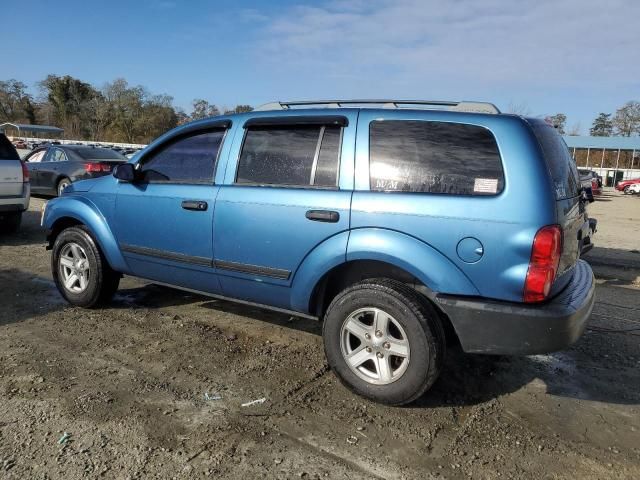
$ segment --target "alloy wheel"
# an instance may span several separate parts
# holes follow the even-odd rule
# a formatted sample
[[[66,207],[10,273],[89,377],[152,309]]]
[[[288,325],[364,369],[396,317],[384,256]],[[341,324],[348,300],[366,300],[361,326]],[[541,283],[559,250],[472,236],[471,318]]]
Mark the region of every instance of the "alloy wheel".
[[[406,334],[399,322],[386,312],[378,308],[370,307],[359,309],[349,315],[342,325],[340,334],[342,355],[349,368],[361,379],[371,384],[384,385],[394,382],[400,378],[406,371],[410,360],[410,345]]]
[[[71,242],[63,246],[59,257],[59,271],[62,282],[66,290],[73,293],[82,293],[88,286],[91,272],[88,258],[84,249],[77,243]]]

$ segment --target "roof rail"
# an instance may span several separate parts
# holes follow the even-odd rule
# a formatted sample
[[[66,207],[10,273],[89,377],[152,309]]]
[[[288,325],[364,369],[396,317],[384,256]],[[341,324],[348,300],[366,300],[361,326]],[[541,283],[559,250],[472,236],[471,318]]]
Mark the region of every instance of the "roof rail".
[[[355,99],[353,100],[319,100],[297,101],[286,102],[280,101],[267,103],[256,108],[255,111],[281,110],[287,110],[298,107],[305,107],[320,106],[326,108],[337,108],[353,106],[376,105],[380,105],[384,108],[394,109],[403,108],[414,108],[441,109],[444,107],[451,111],[498,114],[502,112],[493,104],[486,102],[462,101],[438,101],[416,100],[371,99]]]

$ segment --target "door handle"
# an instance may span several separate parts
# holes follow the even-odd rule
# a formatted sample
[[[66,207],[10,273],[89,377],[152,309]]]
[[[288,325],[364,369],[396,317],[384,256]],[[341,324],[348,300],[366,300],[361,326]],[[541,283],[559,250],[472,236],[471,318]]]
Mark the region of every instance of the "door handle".
[[[187,201],[182,201],[181,205],[183,209],[187,210],[202,211],[206,211],[208,207],[208,205],[206,201],[193,200],[185,200]]]
[[[333,223],[337,223],[340,217],[339,212],[326,210],[308,210],[305,215],[307,219],[314,221]]]

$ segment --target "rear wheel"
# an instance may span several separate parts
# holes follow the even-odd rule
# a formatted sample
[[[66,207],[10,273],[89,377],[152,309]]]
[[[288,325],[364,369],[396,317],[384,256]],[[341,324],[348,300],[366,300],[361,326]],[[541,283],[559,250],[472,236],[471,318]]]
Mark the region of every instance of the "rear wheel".
[[[18,231],[21,224],[22,216],[22,212],[17,212],[13,213],[9,213],[4,215],[2,219],[0,219],[0,231],[10,233],[14,233]]]
[[[61,197],[62,193],[67,186],[71,184],[71,180],[65,177],[61,179],[58,183],[57,188],[57,195]]]
[[[353,285],[336,296],[326,312],[323,329],[325,351],[329,364],[341,381],[354,392],[377,402],[393,405],[400,405],[412,402],[429,389],[439,375],[445,354],[445,335],[438,313],[421,295],[403,283],[388,279],[371,279]]]
[[[88,230],[82,226],[68,228],[62,231],[55,240],[52,252],[52,274],[57,287],[64,298],[71,304],[83,307],[90,308],[109,301],[117,290],[120,278],[120,274],[111,269],[99,248]]]

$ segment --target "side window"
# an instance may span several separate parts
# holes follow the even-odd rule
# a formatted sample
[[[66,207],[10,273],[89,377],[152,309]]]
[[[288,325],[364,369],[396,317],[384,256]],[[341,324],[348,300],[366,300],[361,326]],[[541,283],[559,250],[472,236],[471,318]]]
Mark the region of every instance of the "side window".
[[[47,150],[42,150],[34,153],[27,158],[27,162],[32,163],[38,163],[42,161],[45,155],[46,151]]]
[[[147,183],[175,183],[208,184],[213,182],[215,166],[218,153],[225,134],[225,130],[199,132],[171,141],[159,150],[151,153],[148,157],[144,159],[140,169],[143,175],[143,181]]]
[[[504,184],[504,178],[501,159],[496,141],[492,133],[485,128],[473,125],[430,121],[392,121],[373,121],[370,126],[370,174],[371,190],[384,191],[417,192],[462,195],[495,195],[502,191]]]
[[[50,157],[50,161],[56,161],[54,162],[62,161],[66,161],[67,159],[65,152],[59,149],[55,149],[51,158]]]
[[[338,182],[338,169],[342,127],[309,125],[302,126],[255,127],[247,129],[236,175],[236,183],[247,184],[302,186],[319,186],[336,187]]]

